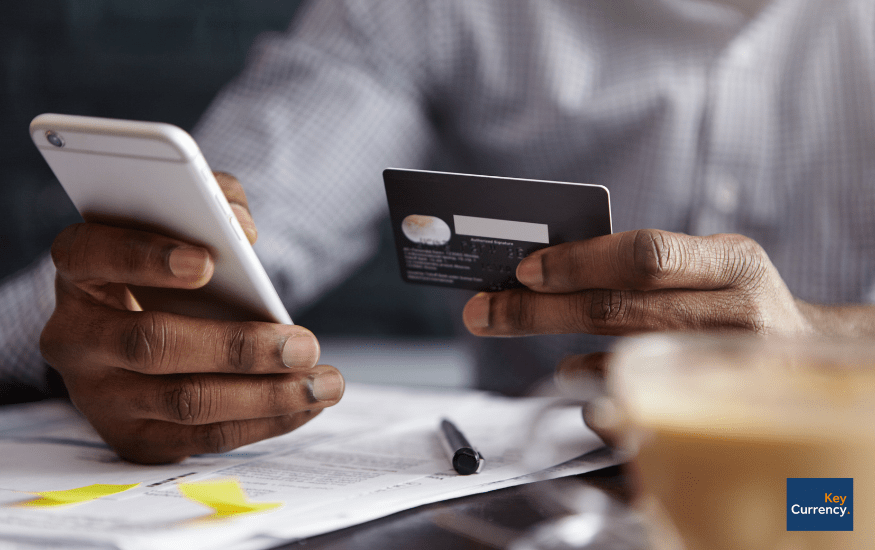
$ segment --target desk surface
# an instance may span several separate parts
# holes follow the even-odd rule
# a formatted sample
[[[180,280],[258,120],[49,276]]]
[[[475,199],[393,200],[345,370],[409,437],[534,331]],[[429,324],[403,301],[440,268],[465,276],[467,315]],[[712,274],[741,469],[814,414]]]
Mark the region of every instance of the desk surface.
[[[587,550],[593,550],[622,547],[626,550],[643,550],[647,548],[640,526],[628,508],[630,497],[626,478],[621,467],[615,466],[575,477],[535,483],[423,506],[353,527],[277,547],[277,550],[338,550],[409,549],[424,550],[505,548],[514,543],[522,550],[541,548],[522,544],[527,540],[531,540],[536,528],[567,514],[551,496],[561,491],[568,491],[571,484],[600,493],[610,505],[609,518],[605,532],[595,535]],[[623,525],[623,546],[617,546],[616,533],[610,533],[611,526]],[[550,550],[562,548],[570,550],[571,546],[552,546]]]

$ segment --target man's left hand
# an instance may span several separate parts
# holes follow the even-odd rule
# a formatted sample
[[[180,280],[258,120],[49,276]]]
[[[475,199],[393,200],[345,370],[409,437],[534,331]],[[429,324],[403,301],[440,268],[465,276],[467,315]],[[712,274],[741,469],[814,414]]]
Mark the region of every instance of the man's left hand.
[[[741,235],[723,234],[701,237],[650,229],[615,234],[554,246],[535,252],[519,264],[516,277],[529,288],[475,295],[466,305],[463,316],[469,331],[478,336],[511,336],[554,333],[582,333],[620,335],[652,331],[666,331],[739,329],[760,334],[804,334],[812,331],[811,325],[800,308],[805,306],[794,298],[765,252],[755,241]]]

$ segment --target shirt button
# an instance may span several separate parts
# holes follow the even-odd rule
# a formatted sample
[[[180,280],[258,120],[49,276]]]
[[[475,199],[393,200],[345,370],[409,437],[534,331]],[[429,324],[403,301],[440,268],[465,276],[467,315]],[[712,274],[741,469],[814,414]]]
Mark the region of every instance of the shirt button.
[[[710,200],[715,209],[723,213],[732,213],[736,211],[739,205],[740,185],[736,178],[728,174],[723,174],[713,178],[712,184],[709,190]]]

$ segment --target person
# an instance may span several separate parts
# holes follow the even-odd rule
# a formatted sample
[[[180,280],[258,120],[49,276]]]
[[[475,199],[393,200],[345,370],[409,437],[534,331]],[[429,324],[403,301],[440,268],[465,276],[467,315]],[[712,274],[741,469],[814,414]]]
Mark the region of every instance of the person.
[[[486,339],[495,379],[513,378],[517,370],[586,346],[588,335],[622,335],[655,330],[742,330],[763,334],[871,336],[875,331],[875,159],[875,111],[873,107],[875,2],[866,0],[690,0],[565,2],[558,0],[340,0],[311,3],[287,34],[266,36],[255,46],[246,71],[216,98],[195,134],[213,168],[234,174],[220,179],[249,235],[261,230],[256,247],[280,294],[293,311],[307,304],[370,254],[386,203],[379,176],[386,166],[451,168],[463,172],[604,184],[611,190],[614,235],[547,248],[522,261],[516,274],[528,288],[473,296],[461,315],[467,328],[478,337],[565,333],[566,338]],[[42,353],[63,377],[74,403],[121,456],[140,463],[179,460],[190,454],[231,448],[298,427],[342,396],[343,380],[333,367],[315,366],[319,343],[306,329],[259,323],[233,324],[123,308],[125,284],[194,288],[208,278],[211,260],[205,251],[156,235],[87,224],[65,229],[51,250],[57,270],[54,312],[41,334]],[[7,370],[39,382],[36,336],[51,308],[51,264],[45,260],[33,272],[10,282],[0,292],[0,303],[22,321],[6,336]],[[586,355],[564,362],[565,374],[592,367],[600,356]]]

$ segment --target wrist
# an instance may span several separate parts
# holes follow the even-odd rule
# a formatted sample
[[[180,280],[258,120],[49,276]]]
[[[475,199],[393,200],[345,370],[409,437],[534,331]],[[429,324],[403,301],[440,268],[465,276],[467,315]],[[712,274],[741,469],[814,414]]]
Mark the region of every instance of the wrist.
[[[824,336],[860,337],[875,336],[875,305],[850,304],[830,305],[809,303],[796,298],[797,308],[807,322],[814,334]]]

